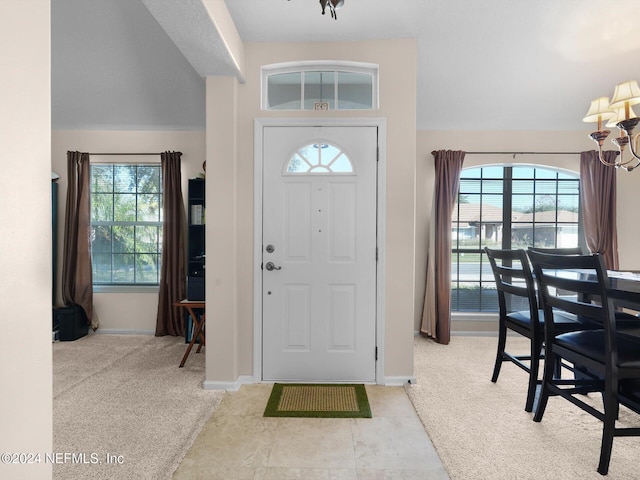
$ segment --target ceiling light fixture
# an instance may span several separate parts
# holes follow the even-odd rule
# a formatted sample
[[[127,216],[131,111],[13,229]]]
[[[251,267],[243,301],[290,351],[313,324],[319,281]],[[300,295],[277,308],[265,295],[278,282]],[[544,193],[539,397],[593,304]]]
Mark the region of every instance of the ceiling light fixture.
[[[336,10],[340,8],[344,5],[344,0],[319,0],[322,7],[322,14],[325,15],[325,9],[328,7],[330,11],[332,18],[337,19]]]
[[[589,110],[583,120],[585,122],[597,122],[597,130],[589,135],[598,144],[599,160],[605,165],[623,169],[630,172],[640,165],[640,154],[638,147],[639,133],[634,137],[632,132],[640,121],[631,107],[640,104],[640,88],[637,81],[629,81],[615,86],[613,97],[610,102],[608,97],[601,97],[592,101]],[[612,163],[605,160],[602,154],[602,146],[611,131],[602,129],[603,120],[607,120],[606,127],[618,127],[621,136],[611,139],[618,149],[616,161]],[[627,144],[632,156],[626,161],[624,157],[624,151]]]
[[[319,0],[322,8],[322,14],[325,15],[327,7],[328,7],[332,18],[337,19],[336,10],[340,8],[344,5],[344,0]]]

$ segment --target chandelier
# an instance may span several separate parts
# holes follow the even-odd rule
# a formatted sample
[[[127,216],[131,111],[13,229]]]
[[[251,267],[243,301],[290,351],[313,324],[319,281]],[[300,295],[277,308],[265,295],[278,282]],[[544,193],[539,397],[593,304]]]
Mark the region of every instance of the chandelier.
[[[633,105],[640,104],[640,88],[636,81],[629,81],[616,86],[611,101],[606,97],[601,97],[592,101],[589,110],[583,120],[585,122],[597,122],[597,130],[589,135],[598,145],[599,160],[602,164],[631,171],[640,165],[640,159],[638,145],[640,134],[633,136],[633,131],[640,120],[632,109]],[[612,163],[603,158],[602,149],[604,141],[610,134],[610,130],[603,130],[602,123],[606,120],[606,128],[618,127],[621,136],[611,139],[618,149],[616,160]],[[628,144],[631,155],[625,160],[625,149]]]
[[[344,0],[319,0],[322,8],[322,14],[325,15],[325,10],[328,6],[332,18],[337,19],[336,10],[340,8],[344,5]]]

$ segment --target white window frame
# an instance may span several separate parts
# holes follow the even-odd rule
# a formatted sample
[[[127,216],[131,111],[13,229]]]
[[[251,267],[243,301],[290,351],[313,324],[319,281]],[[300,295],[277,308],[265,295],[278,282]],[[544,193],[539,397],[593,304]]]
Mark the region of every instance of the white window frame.
[[[268,78],[270,75],[290,73],[301,73],[301,81],[300,90],[301,96],[299,109],[278,109],[277,111],[305,111],[304,106],[305,95],[304,88],[305,83],[304,78],[304,72],[333,72],[337,74],[334,76],[335,86],[334,90],[336,110],[346,111],[351,110],[370,110],[368,109],[345,109],[339,108],[338,99],[338,72],[369,74],[372,78],[372,105],[371,110],[377,110],[379,107],[379,65],[370,63],[341,61],[304,61],[300,62],[287,62],[268,65],[261,67],[261,109],[268,111],[276,111],[277,110],[269,108],[268,101]]]
[[[157,292],[159,289],[159,280],[158,283],[93,283],[93,288],[94,292],[103,293],[144,293]],[[160,164],[156,162],[141,162],[137,161],[133,162],[121,161],[92,161],[90,166],[109,166],[118,165],[141,166],[152,166],[157,168],[161,168]],[[145,225],[158,226],[161,230],[163,227],[163,215],[161,212],[159,222],[123,222],[134,225]],[[94,222],[92,215],[91,217],[91,226],[113,224],[111,225],[124,224],[121,222]],[[163,195],[162,189],[163,185],[161,179],[160,186],[160,195]],[[160,251],[159,268],[161,267],[162,257],[162,253]],[[90,194],[94,193],[91,188]],[[92,260],[92,270],[93,268],[93,258]]]

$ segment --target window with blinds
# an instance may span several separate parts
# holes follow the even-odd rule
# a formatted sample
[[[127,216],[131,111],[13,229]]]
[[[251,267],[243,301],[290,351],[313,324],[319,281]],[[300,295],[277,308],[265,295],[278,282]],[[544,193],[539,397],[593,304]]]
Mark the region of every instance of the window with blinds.
[[[452,311],[465,312],[498,312],[498,306],[494,280],[488,259],[483,252],[484,247],[506,249],[535,247],[568,247],[583,246],[582,226],[579,211],[580,196],[578,175],[545,167],[524,166],[493,166],[469,168],[462,171],[457,202],[452,215]]]

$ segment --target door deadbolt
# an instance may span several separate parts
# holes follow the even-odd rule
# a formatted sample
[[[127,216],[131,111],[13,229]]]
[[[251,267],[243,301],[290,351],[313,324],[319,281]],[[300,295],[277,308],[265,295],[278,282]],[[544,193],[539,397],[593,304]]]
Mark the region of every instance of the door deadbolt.
[[[282,267],[278,267],[272,262],[267,262],[265,265],[265,269],[269,271],[276,270],[281,270]]]
[[[267,245],[266,250],[269,253],[273,253],[275,250],[274,246],[270,244],[271,245]]]

